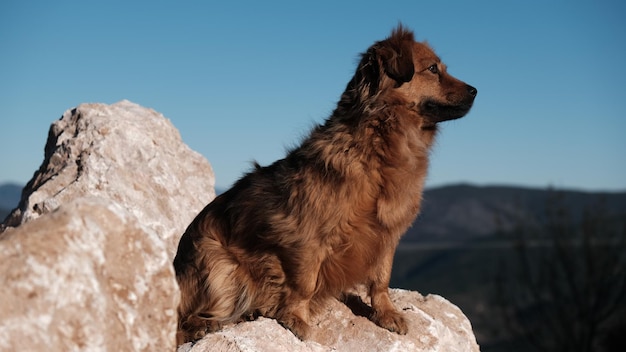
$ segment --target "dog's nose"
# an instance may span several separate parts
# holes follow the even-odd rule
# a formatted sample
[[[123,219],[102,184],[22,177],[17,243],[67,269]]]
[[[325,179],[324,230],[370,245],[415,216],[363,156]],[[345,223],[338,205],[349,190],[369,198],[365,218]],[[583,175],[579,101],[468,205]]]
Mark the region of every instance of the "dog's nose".
[[[475,87],[468,85],[467,86],[467,90],[470,95],[474,97],[477,95],[477,89]]]

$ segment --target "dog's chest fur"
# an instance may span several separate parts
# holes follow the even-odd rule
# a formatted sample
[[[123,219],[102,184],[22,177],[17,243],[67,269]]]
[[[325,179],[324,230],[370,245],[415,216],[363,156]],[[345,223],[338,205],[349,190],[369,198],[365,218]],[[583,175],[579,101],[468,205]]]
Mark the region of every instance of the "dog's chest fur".
[[[412,223],[419,211],[424,181],[428,166],[428,153],[436,131],[422,131],[413,123],[405,124],[410,117],[398,117],[381,130],[380,124],[349,132],[347,127],[340,125],[325,126],[312,133],[311,137],[291,154],[307,155],[309,170],[299,170],[302,177],[297,193],[299,200],[290,203],[297,204],[307,203],[312,211],[318,214],[317,220],[325,219],[316,226],[315,232],[323,234],[331,255],[344,256],[354,252],[354,262],[372,260],[379,249],[392,243],[396,244],[400,237]],[[305,195],[298,190],[307,190]]]

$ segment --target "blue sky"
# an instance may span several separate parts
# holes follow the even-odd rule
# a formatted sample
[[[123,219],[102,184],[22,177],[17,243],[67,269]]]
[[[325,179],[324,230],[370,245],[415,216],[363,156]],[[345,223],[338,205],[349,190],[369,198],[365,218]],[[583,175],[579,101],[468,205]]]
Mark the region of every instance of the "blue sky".
[[[285,149],[297,143],[315,123],[320,123],[329,115],[354,71],[358,55],[376,40],[384,39],[399,21],[414,30],[418,39],[428,41],[454,75],[479,89],[474,109],[465,118],[444,124],[432,154],[429,187],[459,182],[600,190],[626,190],[626,1],[320,1],[303,2],[293,1],[4,1],[0,2],[0,182],[26,183],[41,163],[49,125],[67,110],[85,102],[114,103],[124,98],[163,113],[179,130],[185,142],[212,163],[219,187],[227,187],[248,169],[252,159],[266,165],[283,156]]]

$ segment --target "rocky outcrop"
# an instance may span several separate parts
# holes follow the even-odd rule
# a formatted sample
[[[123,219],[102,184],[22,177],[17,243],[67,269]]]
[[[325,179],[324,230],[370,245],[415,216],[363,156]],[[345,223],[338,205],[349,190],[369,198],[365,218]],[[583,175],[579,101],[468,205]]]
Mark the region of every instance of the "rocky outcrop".
[[[186,146],[169,120],[154,111],[126,101],[111,105],[86,103],[68,111],[51,126],[42,165],[24,189],[21,202],[3,225],[6,229],[0,236],[0,350],[103,351],[175,350],[176,310],[179,294],[172,265],[178,239],[192,219],[214,196],[214,174],[207,160]]]
[[[193,218],[214,196],[212,170],[207,161],[184,145],[177,130],[160,114],[127,101],[111,105],[84,104],[67,112],[51,126],[43,163],[24,190],[21,202],[2,226],[0,239],[0,350],[93,351],[175,351],[176,310],[179,294],[171,264],[179,238]],[[409,334],[401,336],[377,327],[363,316],[369,315],[366,296],[353,296],[346,304],[335,301],[314,321],[312,337],[309,341],[301,341],[273,320],[264,318],[227,327],[195,343],[179,346],[178,351],[410,351],[479,351],[469,322],[459,309],[441,297],[400,290],[392,290],[392,297],[398,307],[404,311],[409,323]]]

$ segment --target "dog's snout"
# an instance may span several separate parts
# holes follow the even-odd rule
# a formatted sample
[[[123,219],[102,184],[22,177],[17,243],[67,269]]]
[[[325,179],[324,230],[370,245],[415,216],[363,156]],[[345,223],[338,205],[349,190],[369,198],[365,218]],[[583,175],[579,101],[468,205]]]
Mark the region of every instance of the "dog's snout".
[[[467,86],[467,90],[469,94],[473,97],[475,97],[477,94],[477,89],[475,87],[468,85]]]

